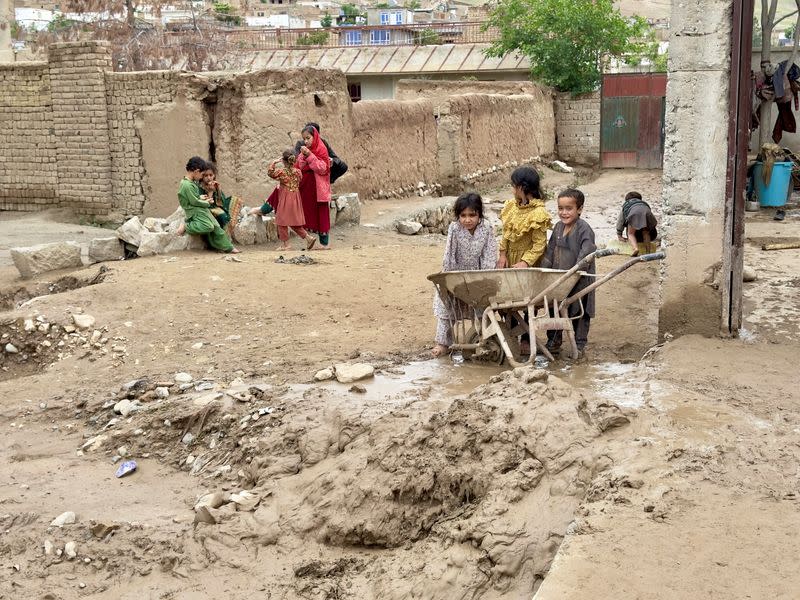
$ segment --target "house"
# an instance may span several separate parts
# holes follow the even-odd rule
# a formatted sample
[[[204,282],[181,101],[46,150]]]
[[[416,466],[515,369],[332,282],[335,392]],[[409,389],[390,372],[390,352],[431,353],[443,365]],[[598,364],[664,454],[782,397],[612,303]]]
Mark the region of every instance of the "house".
[[[345,25],[340,27],[340,45],[349,46],[374,45],[409,45],[415,43],[415,33],[413,29],[405,27],[414,23],[414,11],[403,8],[394,7],[390,8],[368,8],[366,23],[370,29],[351,28]],[[387,29],[382,29],[383,25]]]

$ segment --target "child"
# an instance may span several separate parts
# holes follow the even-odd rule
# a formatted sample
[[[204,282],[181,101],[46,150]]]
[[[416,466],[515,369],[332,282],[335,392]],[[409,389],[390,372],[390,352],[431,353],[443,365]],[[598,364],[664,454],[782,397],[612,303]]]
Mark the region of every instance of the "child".
[[[302,175],[301,171],[295,167],[296,158],[292,149],[283,151],[282,159],[273,161],[268,168],[268,176],[279,181],[278,211],[276,217],[276,224],[278,228],[278,236],[282,243],[279,250],[292,250],[288,243],[289,235],[290,226],[300,238],[306,240],[306,249],[311,250],[316,242],[316,238],[308,234],[303,226],[305,222],[299,188]],[[263,208],[250,212],[262,212]],[[277,166],[279,162],[283,163],[282,167]]]
[[[654,245],[650,243],[658,239],[657,222],[648,204],[644,202],[640,193],[632,191],[626,195],[624,204],[618,218],[616,228],[619,241],[630,243],[632,251],[632,256],[639,256],[639,243],[644,244],[643,249],[646,253],[655,251]],[[627,238],[623,236],[623,232],[627,233]]]
[[[587,255],[596,250],[594,232],[587,222],[580,218],[585,201],[584,194],[576,189],[567,189],[560,193],[557,201],[559,222],[555,225],[542,261],[542,267],[566,270],[574,266]],[[593,291],[582,299],[584,313],[582,317],[572,320],[578,351],[582,354],[588,339],[590,321],[595,313],[595,295]],[[562,342],[562,331],[548,331],[547,349],[553,354],[558,353]],[[583,277],[576,284],[570,295],[577,293],[592,283],[591,278]],[[580,314],[580,303],[574,303],[568,307],[569,317],[575,317]],[[593,262],[585,268],[587,273],[595,273],[595,267]]]
[[[318,130],[312,126],[307,126],[301,131],[304,142],[297,160],[297,167],[304,175],[300,190],[306,225],[310,230],[318,233],[322,249],[329,249],[330,212],[329,205],[331,198],[330,175],[331,161],[327,150],[319,135]],[[309,175],[313,175],[313,183],[310,179]]]
[[[483,219],[483,206],[481,196],[475,193],[465,193],[458,197],[454,205],[453,212],[457,220],[449,226],[443,262],[442,271],[473,270],[493,269],[497,259],[497,244],[491,226]],[[434,314],[438,319],[435,340],[436,344],[432,352],[434,358],[443,355],[453,343],[452,325],[455,318],[437,293],[434,299]]]
[[[223,228],[229,236],[232,236],[234,227],[237,223],[239,213],[243,204],[242,200],[238,197],[227,196],[221,191],[219,183],[217,180],[218,172],[215,163],[208,161],[206,163],[206,169],[203,173],[201,188],[206,192],[210,199],[212,204],[211,211],[217,220],[221,228]]]
[[[177,231],[178,235],[188,234],[204,235],[212,247],[227,253],[239,253],[239,250],[234,247],[228,235],[223,231],[210,211],[211,204],[206,195],[201,196],[198,184],[206,167],[206,162],[201,158],[196,156],[189,159],[186,166],[186,176],[182,179],[178,193],[179,202],[185,213],[185,221]]]
[[[551,226],[551,218],[544,205],[543,196],[540,187],[540,179],[538,174],[533,168],[523,166],[514,170],[510,178],[515,198],[506,202],[501,212],[503,227],[499,258],[496,268],[524,268],[537,266],[545,250],[547,242],[547,231]]]

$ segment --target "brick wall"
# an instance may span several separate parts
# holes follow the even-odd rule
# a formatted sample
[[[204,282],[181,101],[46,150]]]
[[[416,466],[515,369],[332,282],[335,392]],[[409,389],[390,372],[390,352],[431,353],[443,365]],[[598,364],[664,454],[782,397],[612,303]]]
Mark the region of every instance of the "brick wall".
[[[72,209],[78,214],[95,215],[107,214],[111,209],[111,163],[105,83],[105,72],[111,70],[111,51],[108,42],[70,42],[50,45],[48,57],[52,104],[52,120],[56,144],[59,204]]]
[[[51,107],[49,69],[47,63],[0,64],[0,210],[34,210],[52,206],[56,201],[57,178],[55,143]]]
[[[590,94],[574,97],[569,94],[558,94],[556,98],[556,107],[555,111],[557,143],[557,151],[560,158],[566,161],[589,165],[600,164],[600,121],[601,107],[600,92]]]

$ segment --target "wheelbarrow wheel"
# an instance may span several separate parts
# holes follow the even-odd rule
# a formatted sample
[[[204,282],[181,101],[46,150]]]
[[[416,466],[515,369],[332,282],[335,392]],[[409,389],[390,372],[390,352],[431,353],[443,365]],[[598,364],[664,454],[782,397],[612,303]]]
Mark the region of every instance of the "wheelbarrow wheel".
[[[483,346],[477,350],[468,349],[462,351],[462,355],[465,360],[477,360],[494,363],[500,365],[505,361],[505,354],[500,345],[494,338],[490,338]],[[475,344],[480,342],[480,335],[474,327],[470,327],[465,336],[466,343]]]

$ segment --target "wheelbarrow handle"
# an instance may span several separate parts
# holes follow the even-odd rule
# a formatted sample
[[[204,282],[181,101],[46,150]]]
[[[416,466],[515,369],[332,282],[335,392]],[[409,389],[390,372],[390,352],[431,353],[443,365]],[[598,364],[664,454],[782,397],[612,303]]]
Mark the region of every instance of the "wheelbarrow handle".
[[[647,262],[665,259],[667,254],[663,251],[659,251],[654,253],[646,254],[639,257],[640,262]]]
[[[599,258],[618,254],[617,250],[611,248],[602,249],[598,250],[594,253],[594,258]]]

